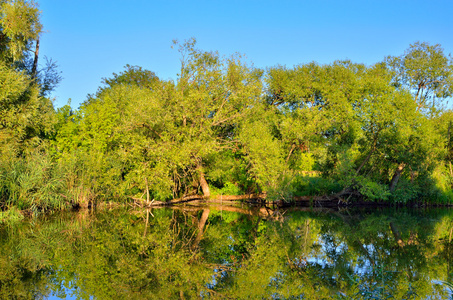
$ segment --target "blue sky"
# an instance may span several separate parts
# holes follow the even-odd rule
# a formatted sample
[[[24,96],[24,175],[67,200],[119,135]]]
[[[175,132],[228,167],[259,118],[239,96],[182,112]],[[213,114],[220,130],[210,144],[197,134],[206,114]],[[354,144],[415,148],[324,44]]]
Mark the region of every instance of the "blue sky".
[[[64,105],[71,98],[71,107],[76,108],[86,99],[86,95],[96,91],[103,77],[110,77],[113,72],[121,72],[126,64],[137,65],[155,72],[161,79],[175,79],[179,68],[179,53],[171,48],[173,38],[182,41],[195,36],[198,48],[209,51],[214,50],[225,56],[238,52],[246,56],[247,60],[256,66],[264,68],[280,64],[288,67],[313,61],[323,64],[339,59],[350,59],[355,62],[370,64],[381,61],[386,55],[400,55],[415,41],[424,41],[433,44],[441,44],[447,54],[453,52],[453,1],[382,0],[340,1],[302,1],[232,0],[228,1],[212,0],[208,1],[144,0],[37,0],[42,11],[41,20],[45,30],[40,43],[40,55],[52,58],[59,66],[63,79],[53,95],[57,107]]]

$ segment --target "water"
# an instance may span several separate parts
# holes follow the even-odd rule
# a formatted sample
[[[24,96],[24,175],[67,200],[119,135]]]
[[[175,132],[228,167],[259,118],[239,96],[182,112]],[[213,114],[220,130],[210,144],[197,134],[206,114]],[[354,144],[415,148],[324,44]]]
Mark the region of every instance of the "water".
[[[416,210],[313,210],[274,210],[262,208],[218,207],[187,207],[140,210],[122,209],[55,214],[32,219],[0,227],[0,299],[262,299],[450,299],[453,286],[453,211],[446,209]]]

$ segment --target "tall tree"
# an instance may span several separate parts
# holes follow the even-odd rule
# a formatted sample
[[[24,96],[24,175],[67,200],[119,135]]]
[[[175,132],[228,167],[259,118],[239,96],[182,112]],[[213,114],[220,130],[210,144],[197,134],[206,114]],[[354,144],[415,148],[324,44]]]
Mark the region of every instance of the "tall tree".
[[[0,3],[1,14],[0,12],[0,55],[3,61],[5,61],[11,64],[17,63],[27,58],[30,52],[34,53],[42,30],[42,25],[40,22],[40,15],[37,4],[33,1],[19,0],[15,1],[7,0],[2,0]]]
[[[42,30],[42,26],[39,20],[40,13],[35,2],[22,0],[14,1],[5,1],[0,1],[0,109],[0,142],[2,146],[0,151],[6,154],[17,156],[40,145],[45,134],[50,127],[49,121],[53,111],[52,103],[48,99],[41,97],[44,91],[36,81],[36,69],[28,63],[30,56],[33,56],[32,60],[37,58],[37,41]],[[31,74],[34,69],[35,74]]]

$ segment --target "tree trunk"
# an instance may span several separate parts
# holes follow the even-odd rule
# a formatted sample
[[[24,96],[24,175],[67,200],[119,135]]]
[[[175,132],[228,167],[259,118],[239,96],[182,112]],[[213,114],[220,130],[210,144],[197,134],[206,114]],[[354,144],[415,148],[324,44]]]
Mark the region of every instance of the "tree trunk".
[[[204,173],[202,169],[201,163],[198,163],[197,169],[199,174],[199,180],[202,191],[205,198],[209,198],[210,196],[210,191],[209,186],[205,178]]]
[[[397,169],[396,169],[394,174],[389,185],[390,192],[392,192],[396,189],[398,181],[401,176],[403,171],[406,164],[404,163],[402,163],[398,165]]]
[[[200,176],[200,185],[202,189],[204,197],[209,198],[210,196],[210,191],[209,186],[205,178],[203,173],[201,171]]]
[[[403,248],[405,245],[405,244],[402,239],[399,231],[395,224],[392,222],[390,222],[390,227],[395,239],[395,240],[399,247]]]
[[[296,147],[296,145],[297,144],[293,143],[288,155],[286,159],[286,163],[287,162],[289,161],[291,155]]]
[[[210,209],[204,209],[202,214],[201,218],[198,223],[198,233],[196,238],[194,241],[194,242],[191,247],[192,250],[195,250],[198,246],[202,238],[204,231],[205,225],[210,213]]]
[[[38,58],[39,54],[39,45],[40,41],[38,36],[36,43],[34,59],[32,69],[32,77],[35,78],[37,77]]]

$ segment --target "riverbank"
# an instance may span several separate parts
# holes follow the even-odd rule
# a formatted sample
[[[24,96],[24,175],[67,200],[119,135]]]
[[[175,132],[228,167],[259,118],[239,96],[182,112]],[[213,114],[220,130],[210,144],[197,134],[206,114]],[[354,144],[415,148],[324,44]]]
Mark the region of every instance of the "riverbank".
[[[167,202],[134,198],[131,205],[139,207],[148,207],[171,206],[182,204],[228,204],[243,203],[273,207],[356,207],[453,207],[452,203],[436,203],[425,201],[403,203],[384,201],[376,201],[356,200],[352,201],[334,195],[330,196],[294,196],[288,201],[281,200],[275,201],[268,200],[265,193],[259,194],[233,195],[219,195],[208,198],[199,195],[195,195],[171,200]]]
[[[384,201],[368,201],[361,199],[352,199],[339,197],[338,193],[328,196],[294,196],[287,200],[281,200],[273,201],[268,199],[266,193],[258,194],[232,195],[216,195],[208,198],[201,195],[195,195],[174,199],[167,201],[160,201],[152,199],[132,198],[130,202],[112,201],[91,201],[79,202],[56,209],[50,210],[19,209],[13,206],[0,212],[0,224],[20,221],[25,217],[49,212],[73,210],[86,209],[111,208],[126,206],[137,208],[150,208],[189,205],[193,206],[218,205],[232,206],[244,204],[273,209],[296,207],[315,208],[358,208],[391,207],[423,208],[436,207],[452,207],[453,203],[437,203],[426,200],[414,201],[403,203]]]

